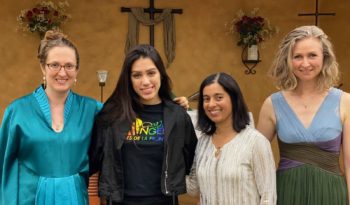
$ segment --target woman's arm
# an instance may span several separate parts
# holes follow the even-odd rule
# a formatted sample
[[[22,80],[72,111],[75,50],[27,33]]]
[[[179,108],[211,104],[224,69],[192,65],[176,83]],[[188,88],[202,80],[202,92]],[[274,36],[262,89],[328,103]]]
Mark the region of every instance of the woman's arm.
[[[260,197],[260,205],[275,205],[277,200],[276,187],[276,172],[274,159],[269,141],[264,137],[259,134],[256,138],[256,140],[253,146],[252,166],[254,177]]]
[[[350,106],[349,108],[350,102],[350,94],[348,93],[343,92],[341,100],[340,109],[343,126],[343,142],[342,146],[343,152],[343,156],[345,172],[346,179],[348,191],[348,198],[350,198],[350,148]]]
[[[186,189],[188,194],[193,197],[199,197],[199,187],[196,174],[196,156],[195,158],[192,167],[190,171],[189,175],[186,176]]]
[[[101,125],[95,121],[91,137],[91,140],[88,155],[89,153],[89,172],[90,176],[95,173],[99,171],[100,171],[103,157],[103,149],[104,141],[103,130],[101,126]]]
[[[272,103],[271,97],[268,97],[264,102],[261,108],[257,125],[257,130],[263,134],[269,141],[272,141],[275,135],[276,129],[276,119],[275,114]]]
[[[186,133],[184,145],[184,154],[186,166],[186,174],[189,174],[192,164],[194,160],[195,153],[197,142],[198,140],[190,117],[186,112],[185,115],[185,133]]]
[[[190,170],[190,172],[186,177],[186,188],[187,192],[190,196],[198,198],[198,202],[199,200],[199,187],[197,178],[196,173],[197,155],[197,147],[196,152],[192,166]]]
[[[18,204],[18,189],[19,191],[18,182],[18,160],[17,156],[19,141],[19,139],[12,124],[13,116],[12,117],[13,112],[11,110],[11,106],[5,110],[4,115],[0,129],[0,204],[13,205]]]
[[[190,116],[186,113],[185,114],[185,126],[186,132],[184,133],[188,133],[185,140],[184,148],[184,152],[186,163],[186,185],[187,193],[191,196],[198,196],[199,194],[199,188],[197,179],[196,174],[196,150],[197,142],[198,142]]]

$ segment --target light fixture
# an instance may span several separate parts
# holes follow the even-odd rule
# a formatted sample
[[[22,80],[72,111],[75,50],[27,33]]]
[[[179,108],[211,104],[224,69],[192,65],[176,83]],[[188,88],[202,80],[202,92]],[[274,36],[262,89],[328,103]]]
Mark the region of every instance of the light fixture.
[[[99,81],[99,85],[101,89],[101,93],[100,98],[101,96],[101,102],[103,102],[103,88],[105,85],[108,75],[108,71],[106,70],[98,70],[97,72],[97,76]]]

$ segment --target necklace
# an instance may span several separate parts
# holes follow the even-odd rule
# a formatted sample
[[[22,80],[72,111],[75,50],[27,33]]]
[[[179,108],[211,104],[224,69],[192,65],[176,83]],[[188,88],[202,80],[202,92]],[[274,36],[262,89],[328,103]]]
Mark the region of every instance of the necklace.
[[[53,129],[57,132],[61,131],[63,127],[62,125],[55,125],[54,127],[53,125]]]
[[[57,132],[58,132],[62,131],[63,127],[63,122],[53,122],[52,124],[52,128]]]
[[[302,103],[302,105],[304,108],[305,109],[309,108],[308,107],[306,104]]]
[[[216,158],[219,158],[221,154],[221,147],[217,147],[219,148],[216,148],[214,155]]]
[[[316,92],[310,93],[307,95],[305,94],[303,95],[295,93],[291,93],[290,96],[294,98],[295,103],[300,105],[301,106],[306,110],[309,109],[313,109],[313,108],[318,102],[322,102],[329,92],[329,89],[326,90],[322,92]]]
[[[308,108],[311,104],[312,103],[309,99],[308,101],[300,99],[301,100],[297,100],[298,103],[299,101],[299,103],[304,109],[308,109]],[[308,103],[305,103],[306,102]]]

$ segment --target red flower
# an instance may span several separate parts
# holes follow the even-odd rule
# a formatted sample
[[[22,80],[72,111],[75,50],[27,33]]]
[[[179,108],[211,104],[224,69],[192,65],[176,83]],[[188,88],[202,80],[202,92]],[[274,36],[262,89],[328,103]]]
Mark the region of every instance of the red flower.
[[[50,12],[50,10],[46,7],[41,7],[40,12],[41,10],[41,13],[45,14],[49,14]]]
[[[37,4],[32,8],[28,10],[23,10],[17,19],[20,23],[20,27],[22,27],[24,31],[36,32],[40,34],[46,33],[44,31],[55,29],[60,29],[58,28],[71,17],[65,13],[65,7],[69,4],[65,2],[60,2],[57,6],[51,1],[42,0],[41,2]]]
[[[26,14],[26,18],[29,19],[31,19],[33,15],[33,12],[32,11],[28,11]]]
[[[256,45],[261,42],[265,40],[266,36],[267,38],[269,37],[276,32],[276,28],[271,28],[267,20],[260,16],[256,15],[258,10],[256,7],[251,13],[251,15],[247,15],[242,11],[237,12],[237,17],[228,24],[229,26],[229,33],[233,34],[237,32],[239,36],[239,39],[237,43],[238,46],[247,46]]]
[[[35,14],[39,14],[40,12],[38,8],[33,8],[32,10]]]

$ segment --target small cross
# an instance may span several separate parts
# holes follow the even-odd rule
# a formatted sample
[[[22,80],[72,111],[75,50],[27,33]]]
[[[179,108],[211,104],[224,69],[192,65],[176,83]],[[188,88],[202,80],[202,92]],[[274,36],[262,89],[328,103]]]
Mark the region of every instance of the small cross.
[[[318,17],[321,16],[335,16],[335,13],[320,13],[318,9],[318,0],[316,0],[316,8],[315,13],[302,13],[297,15],[300,16],[315,16],[315,25],[318,26]]]

